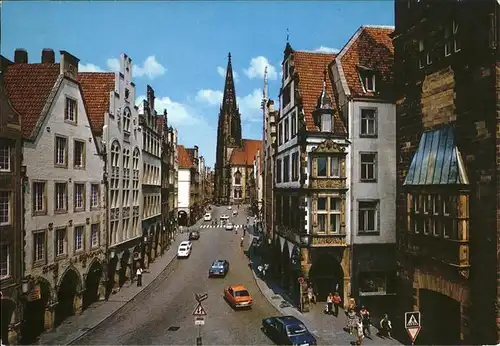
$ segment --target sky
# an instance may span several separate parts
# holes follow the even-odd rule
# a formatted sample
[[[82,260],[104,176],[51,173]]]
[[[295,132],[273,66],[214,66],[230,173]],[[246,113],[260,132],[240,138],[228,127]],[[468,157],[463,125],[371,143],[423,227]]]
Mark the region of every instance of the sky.
[[[145,97],[147,85],[153,86],[156,98],[155,108],[160,112],[167,108],[170,124],[178,129],[180,144],[190,147],[197,145],[208,166],[214,167],[218,115],[223,91],[228,52],[231,52],[237,99],[242,119],[243,138],[262,139],[262,113],[260,106],[262,96],[264,67],[268,66],[269,88],[270,97],[277,102],[281,80],[281,65],[288,32],[290,45],[296,50],[335,52],[341,49],[361,25],[394,25],[394,1],[253,1],[128,1],[124,2],[84,1],[63,2],[59,1],[6,1],[2,3],[0,53],[12,60],[16,47],[28,50],[29,62],[40,62],[42,48],[51,48],[55,51],[66,50],[80,59],[79,71],[116,71],[120,53],[125,53],[134,60],[133,77],[136,86],[137,104]]]

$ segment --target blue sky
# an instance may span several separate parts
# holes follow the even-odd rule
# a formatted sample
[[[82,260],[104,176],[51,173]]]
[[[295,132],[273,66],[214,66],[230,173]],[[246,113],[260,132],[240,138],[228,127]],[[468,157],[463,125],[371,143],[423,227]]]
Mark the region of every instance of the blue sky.
[[[237,76],[236,91],[243,120],[242,125],[244,138],[262,138],[262,123],[260,106],[263,84],[263,69],[268,64],[270,83],[270,96],[276,100],[280,85],[280,72],[288,27],[292,47],[298,50],[341,49],[360,25],[394,25],[393,1],[260,1],[256,0],[244,2],[228,1],[160,2],[27,2],[9,1],[2,4],[1,54],[12,60],[15,48],[26,48],[30,62],[39,62],[42,49],[66,50],[80,58],[81,70],[113,70],[122,51],[128,54],[137,66],[134,70],[137,96],[145,95],[147,83],[155,89],[157,111],[167,108],[172,125],[179,129],[180,143],[189,147],[197,144],[208,165],[214,167],[217,120],[223,87],[228,51],[232,54],[233,69]]]

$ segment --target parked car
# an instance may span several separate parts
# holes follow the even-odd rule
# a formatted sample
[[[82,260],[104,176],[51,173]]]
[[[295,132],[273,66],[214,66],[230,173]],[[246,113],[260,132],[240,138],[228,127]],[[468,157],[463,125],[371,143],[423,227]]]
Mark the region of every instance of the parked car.
[[[295,317],[291,316],[279,316],[275,317],[269,317],[262,320],[262,331],[274,342],[278,345],[317,345],[317,342],[315,338],[301,321]]]
[[[230,222],[228,222],[225,227],[226,230],[232,230],[234,229],[234,225]]]
[[[229,216],[225,214],[223,214],[220,216],[220,220],[228,220],[229,218]]]
[[[210,221],[212,220],[212,216],[211,213],[206,213],[204,216],[204,221]]]
[[[244,286],[240,285],[236,285],[234,286],[229,286],[224,289],[224,297],[233,308],[251,308],[253,301],[248,291]]]
[[[234,216],[238,215],[238,211],[235,209],[234,211],[233,209],[232,215]]]
[[[209,277],[222,276],[226,276],[229,270],[229,262],[226,260],[217,260],[212,263],[208,273]]]
[[[183,242],[178,246],[177,258],[187,258],[190,256],[192,247],[188,244],[192,242]]]
[[[189,234],[189,240],[196,240],[200,239],[200,235],[199,231],[191,231]]]
[[[232,206],[230,204],[227,208],[228,210],[232,210]]]

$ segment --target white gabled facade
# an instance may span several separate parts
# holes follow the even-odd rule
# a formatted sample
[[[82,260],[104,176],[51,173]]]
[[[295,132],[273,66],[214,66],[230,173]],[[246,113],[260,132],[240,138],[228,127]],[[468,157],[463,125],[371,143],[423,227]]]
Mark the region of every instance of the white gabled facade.
[[[99,277],[95,278],[94,274],[103,272],[100,263],[104,260],[105,232],[106,227],[103,209],[103,164],[92,133],[80,87],[77,81],[78,69],[78,59],[67,52],[61,51],[59,67],[60,73],[40,115],[31,139],[24,142],[23,149],[23,164],[26,168],[24,207],[25,211],[25,272],[30,289],[30,301],[42,299],[46,310],[38,311],[27,309],[25,316],[45,319],[45,326],[53,326],[66,318],[70,314],[79,314],[82,309],[82,301],[88,299],[96,300],[98,293]]]
[[[191,194],[190,192],[191,190],[191,168],[180,168],[178,171],[178,212],[184,211],[188,216],[190,212],[191,199],[190,201]]]

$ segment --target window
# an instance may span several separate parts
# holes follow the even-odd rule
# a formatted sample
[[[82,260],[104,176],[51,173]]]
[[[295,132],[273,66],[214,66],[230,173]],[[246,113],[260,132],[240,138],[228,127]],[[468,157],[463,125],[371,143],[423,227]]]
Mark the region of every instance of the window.
[[[455,21],[454,20],[452,24],[453,34],[453,40],[454,50],[455,52],[459,52],[461,50],[459,38],[458,40],[458,28],[459,30],[458,23]]]
[[[443,208],[443,215],[445,216],[449,216],[450,214],[450,197],[448,196],[443,196],[442,204]]]
[[[98,247],[99,245],[99,225],[98,223],[96,224],[92,224],[91,227],[91,247],[94,248]]]
[[[363,71],[359,73],[361,74],[360,75],[365,92],[375,92],[375,75],[374,71]]]
[[[4,144],[0,146],[0,171],[5,172],[11,171],[10,170],[10,146]]]
[[[131,113],[129,108],[127,106],[124,110],[123,115],[123,129],[128,132],[130,131]],[[128,99],[127,94],[128,96],[128,90],[127,88],[125,93],[126,95],[126,99]]]
[[[284,61],[283,68],[283,75],[284,81],[287,80],[287,79],[289,75],[289,65],[287,60],[285,63]]]
[[[63,255],[67,253],[67,237],[66,239],[67,233],[67,229],[65,228],[60,228],[62,229],[57,229],[55,235],[55,253],[56,257],[59,256]]]
[[[331,132],[332,130],[332,118],[331,114],[322,114],[321,117],[321,131],[324,132]]]
[[[429,219],[424,219],[423,222],[423,231],[424,235],[428,235],[429,234],[429,230],[430,226],[429,223]]]
[[[65,183],[55,183],[55,211],[58,212],[66,212],[67,210],[67,184]]]
[[[359,272],[359,296],[371,296],[386,295],[387,293],[392,291],[391,288],[393,286],[390,278],[387,273],[381,272],[376,272],[373,271],[369,272]]]
[[[316,207],[317,233],[339,233],[341,229],[340,221],[341,209],[341,202],[340,198],[332,197],[321,197],[316,200]]]
[[[330,177],[334,177],[336,178],[340,177],[340,157],[336,156],[333,156],[329,158],[330,165],[329,174]]]
[[[78,251],[80,251],[84,249],[84,226],[76,226],[74,229],[75,242],[74,246],[75,252]]]
[[[92,184],[91,187],[91,208],[98,208],[99,206],[99,184]]]
[[[376,136],[377,134],[376,121],[376,110],[374,109],[361,109],[361,114],[360,135],[363,136]]]
[[[376,153],[361,153],[361,181],[375,182],[376,178]]]
[[[447,219],[443,222],[442,227],[443,225],[443,237],[446,238],[450,238],[452,230],[452,221],[451,219]]]
[[[285,182],[289,182],[290,180],[290,158],[289,156],[285,156],[283,160],[283,181]]]
[[[10,247],[6,244],[1,244],[0,247],[0,279],[2,279],[6,278],[10,276]]]
[[[296,152],[292,154],[292,181],[296,181],[299,180],[299,154],[300,153]]]
[[[294,111],[291,116],[291,137],[293,138],[297,133],[297,115],[296,111]]]
[[[76,122],[77,120],[77,104],[76,100],[70,98],[66,98],[65,116],[65,120],[67,121]]]
[[[327,157],[318,157],[317,159],[316,157],[317,167],[317,176],[320,177],[327,177]]]
[[[77,210],[85,210],[85,184],[79,183],[75,183],[74,186],[74,209]]]
[[[288,118],[284,120],[284,142],[286,143],[289,139],[289,120]]]
[[[432,195],[432,203],[433,213],[434,215],[438,215],[440,210],[440,200],[438,195]]]
[[[241,174],[238,170],[235,174],[235,185],[241,185]]]
[[[283,107],[284,109],[291,101],[291,90],[290,85],[289,85],[284,88],[282,93]]]
[[[450,56],[452,53],[452,35],[453,29],[452,25],[445,25],[444,36],[445,41],[444,44],[444,53],[445,57]]]
[[[75,140],[74,143],[74,168],[84,168],[85,166],[85,142],[83,141]]]
[[[378,201],[359,201],[358,207],[358,227],[359,233],[369,233],[378,232],[377,217]]]
[[[55,164],[59,166],[67,166],[67,138],[59,136],[55,136]]]
[[[128,100],[129,98],[130,92],[128,88],[125,88],[125,100]]]
[[[433,218],[429,221],[431,222],[432,234],[435,236],[439,236],[439,229],[437,220],[434,218]]]
[[[280,159],[279,158],[276,162],[276,168],[277,170],[276,175],[277,183],[281,183],[282,179],[282,174],[281,176],[282,170],[282,160]]]
[[[11,222],[11,208],[10,201],[11,193],[8,191],[0,191],[0,225],[9,225]]]
[[[33,234],[34,248],[34,262],[45,262],[45,231],[41,231],[43,232],[36,232]]]
[[[423,210],[424,214],[428,214],[430,209],[430,195],[424,195],[423,198]]]
[[[419,196],[414,195],[412,196],[414,212],[417,214],[418,214],[420,210],[419,205]]]
[[[44,182],[33,182],[32,196],[33,198],[33,213],[36,215],[44,214],[47,212],[46,203],[47,202],[46,197],[46,183]]]
[[[278,144],[281,145],[283,144],[283,123],[280,123],[278,126]]]

